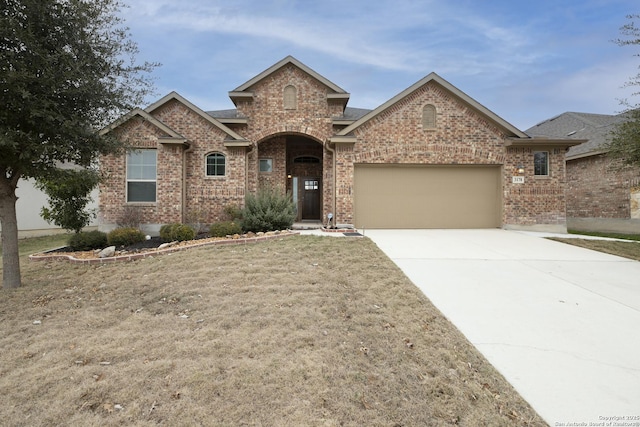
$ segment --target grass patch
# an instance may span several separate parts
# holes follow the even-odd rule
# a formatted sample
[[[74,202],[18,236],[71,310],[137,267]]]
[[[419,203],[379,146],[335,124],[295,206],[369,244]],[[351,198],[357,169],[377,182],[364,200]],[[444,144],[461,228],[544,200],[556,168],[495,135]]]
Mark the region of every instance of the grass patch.
[[[21,257],[46,250],[64,246],[66,246],[68,242],[70,234],[56,234],[54,235],[37,237],[22,239],[18,240],[19,252]],[[0,244],[0,256],[2,256],[2,249]]]
[[[3,292],[0,301],[0,349],[1,423],[18,426],[79,425],[215,425],[378,426],[441,425],[542,426],[546,425],[495,369],[370,240],[299,236],[244,246],[210,246],[127,263],[87,266],[58,262],[23,262],[23,288]]]
[[[613,233],[597,232],[574,230],[568,230],[568,233],[571,234],[583,235],[599,237],[604,237],[620,239],[631,240],[636,241],[640,241],[640,234],[631,234]]]
[[[571,238],[550,238],[553,240],[573,245],[606,253],[640,261],[640,242],[630,241],[627,242],[619,241],[599,240]],[[609,235],[604,235],[600,237],[612,237]]]

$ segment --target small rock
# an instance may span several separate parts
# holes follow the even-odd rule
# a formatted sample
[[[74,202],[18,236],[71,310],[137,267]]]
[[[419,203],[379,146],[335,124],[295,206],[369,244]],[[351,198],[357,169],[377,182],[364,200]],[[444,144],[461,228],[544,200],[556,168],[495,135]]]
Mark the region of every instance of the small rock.
[[[124,409],[122,405],[119,404],[115,404],[114,407],[115,410],[120,410]]]
[[[164,249],[175,245],[179,242],[175,241],[174,242],[164,243],[158,246],[158,249]]]
[[[150,235],[146,235],[145,238],[147,240],[151,240],[151,236]]]
[[[105,248],[98,253],[98,257],[101,258],[105,258],[113,256],[115,253],[116,247],[114,246],[110,246],[106,248]]]
[[[35,320],[34,322],[33,320],[33,325],[41,325],[42,321],[41,323],[41,320]]]

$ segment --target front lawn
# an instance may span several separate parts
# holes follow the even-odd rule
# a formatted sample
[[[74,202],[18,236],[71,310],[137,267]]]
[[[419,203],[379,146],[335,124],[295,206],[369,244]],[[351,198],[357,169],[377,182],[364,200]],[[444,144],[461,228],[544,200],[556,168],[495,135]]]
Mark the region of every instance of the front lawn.
[[[2,424],[15,426],[90,425],[342,426],[546,425],[512,387],[369,239],[299,236],[243,246],[210,246],[132,262],[90,266],[58,262],[22,262],[23,288],[0,293],[0,379]],[[35,253],[44,247],[28,249]]]

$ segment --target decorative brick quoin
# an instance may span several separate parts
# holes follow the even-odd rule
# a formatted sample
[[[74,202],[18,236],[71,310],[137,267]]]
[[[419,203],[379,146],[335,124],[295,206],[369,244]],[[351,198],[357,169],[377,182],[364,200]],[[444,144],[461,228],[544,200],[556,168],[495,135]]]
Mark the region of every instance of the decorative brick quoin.
[[[373,110],[347,107],[350,94],[290,55],[227,94],[236,108],[222,111],[204,111],[174,91],[146,108],[133,110],[102,131],[112,133],[128,144],[128,153],[101,157],[100,166],[106,179],[100,184],[100,227],[106,232],[134,214],[148,233],[156,234],[163,223],[211,223],[225,219],[226,207],[243,207],[245,196],[267,185],[290,193],[297,207],[297,221],[319,221],[326,225],[350,225],[361,228],[497,228],[566,231],[565,154],[568,148],[586,141],[574,139],[528,136],[433,72]]]

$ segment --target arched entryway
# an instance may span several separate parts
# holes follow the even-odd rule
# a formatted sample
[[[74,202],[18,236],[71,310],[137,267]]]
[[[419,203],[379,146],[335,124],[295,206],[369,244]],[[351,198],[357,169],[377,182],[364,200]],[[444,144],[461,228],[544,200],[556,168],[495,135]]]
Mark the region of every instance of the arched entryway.
[[[297,208],[297,221],[322,221],[323,197],[323,146],[315,140],[304,135],[294,134],[279,135],[268,138],[258,144],[258,185],[270,184],[277,187],[283,187],[291,193]]]

